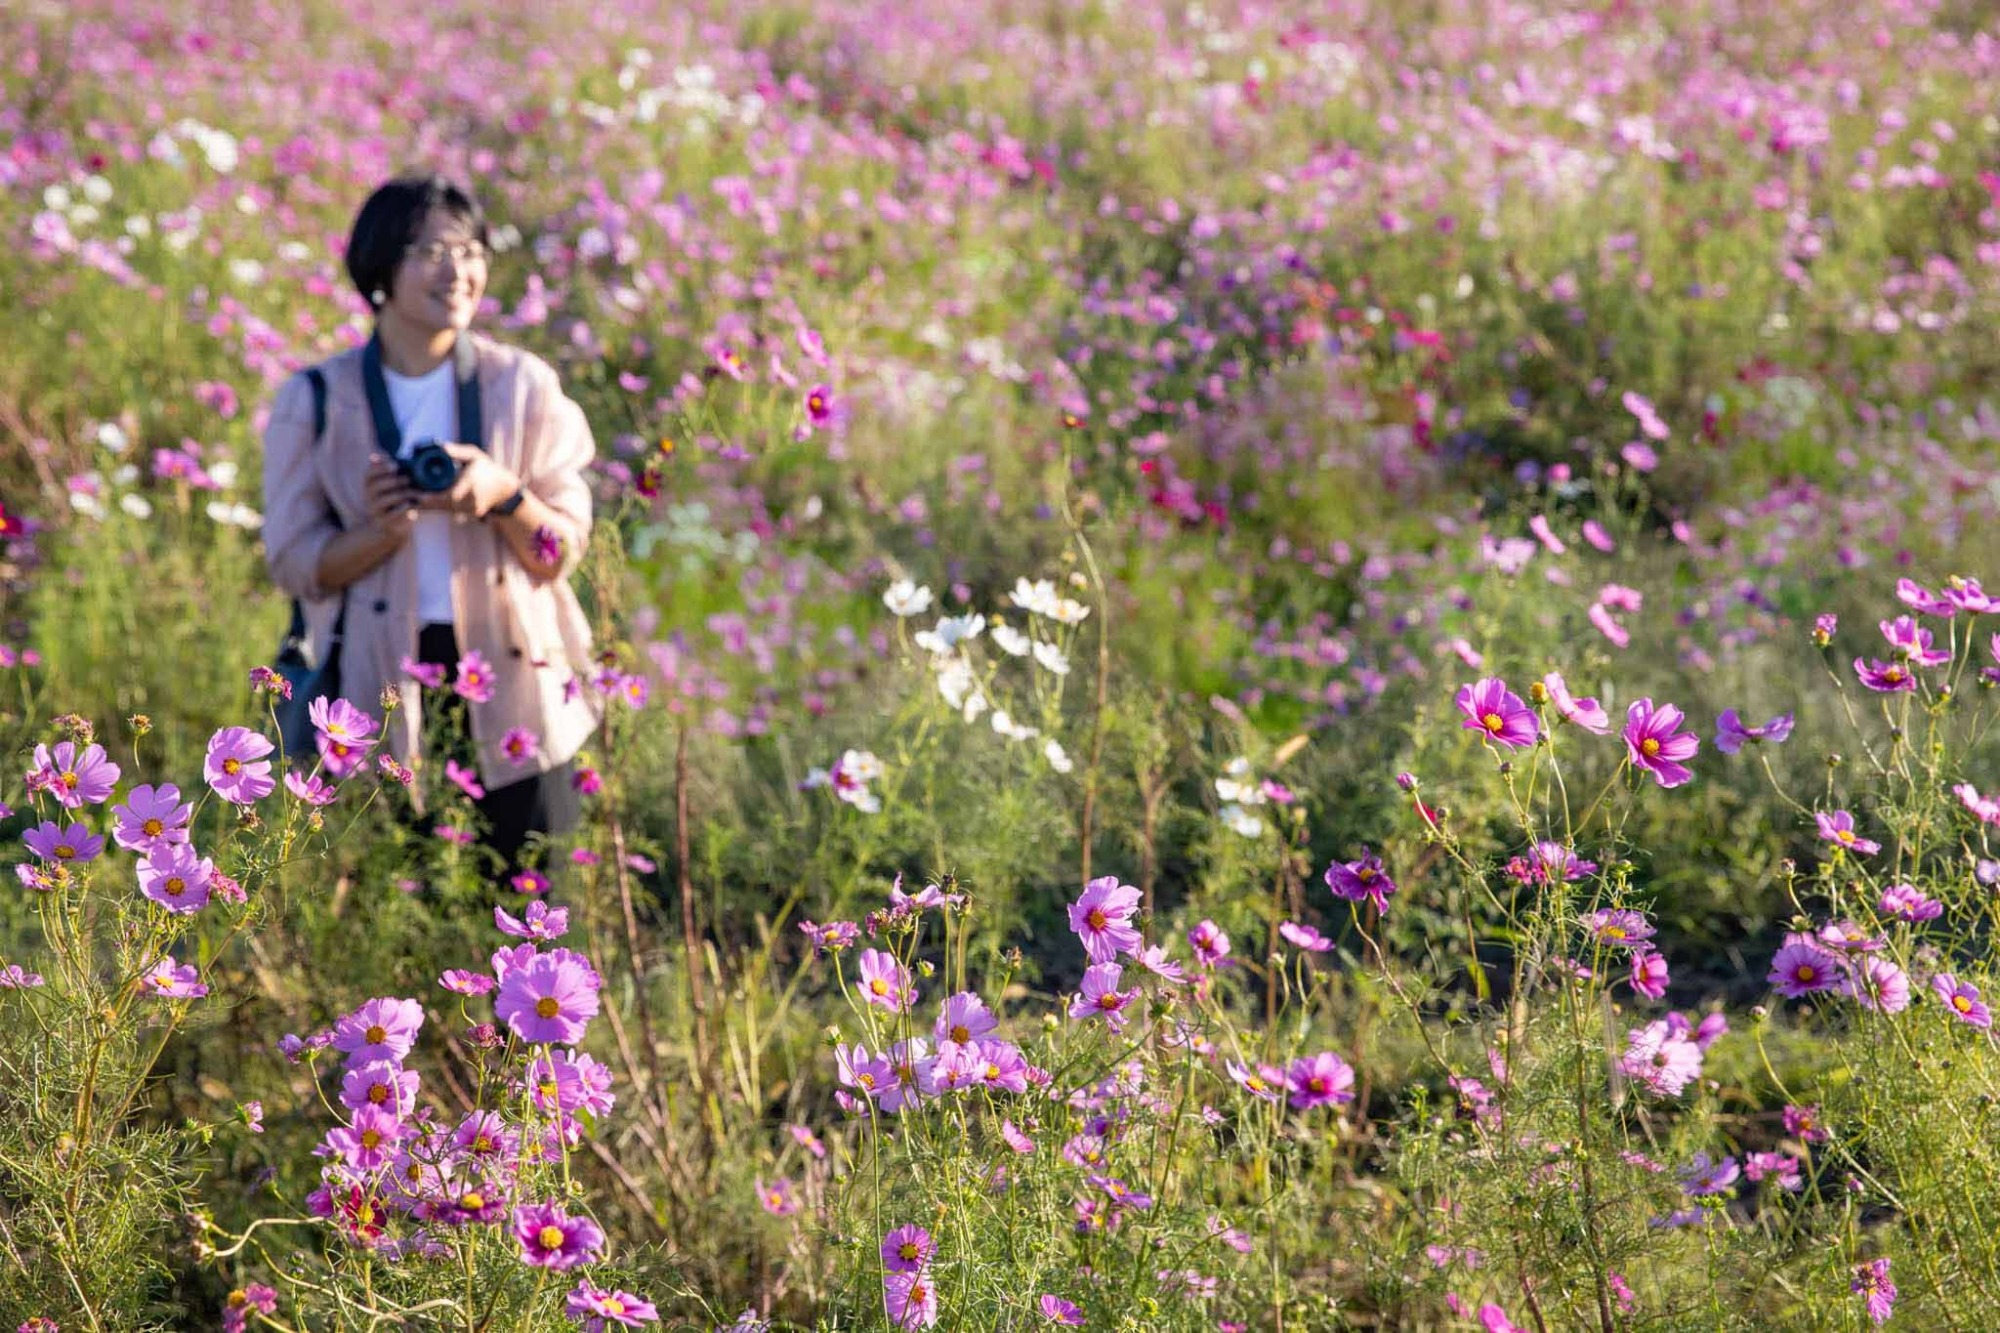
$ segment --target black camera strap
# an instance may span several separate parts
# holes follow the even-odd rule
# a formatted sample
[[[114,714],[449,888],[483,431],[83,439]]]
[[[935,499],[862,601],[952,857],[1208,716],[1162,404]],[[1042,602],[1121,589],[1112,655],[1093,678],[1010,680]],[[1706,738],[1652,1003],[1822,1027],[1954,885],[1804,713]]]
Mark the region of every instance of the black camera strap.
[[[364,346],[361,358],[362,376],[373,422],[377,446],[393,461],[399,458],[402,445],[400,429],[395,419],[382,366],[379,332]],[[484,449],[482,404],[477,374],[478,356],[470,335],[462,332],[455,341],[453,351],[456,381],[459,442],[470,443]]]

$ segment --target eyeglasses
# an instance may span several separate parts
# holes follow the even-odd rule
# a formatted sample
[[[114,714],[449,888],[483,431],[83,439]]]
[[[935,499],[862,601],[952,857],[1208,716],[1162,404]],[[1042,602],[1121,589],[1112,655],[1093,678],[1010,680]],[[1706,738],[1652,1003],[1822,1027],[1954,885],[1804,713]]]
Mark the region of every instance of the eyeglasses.
[[[405,254],[433,267],[441,266],[448,257],[456,263],[466,265],[483,264],[490,258],[490,250],[476,239],[455,242],[435,241],[419,246],[414,245],[407,248]]]

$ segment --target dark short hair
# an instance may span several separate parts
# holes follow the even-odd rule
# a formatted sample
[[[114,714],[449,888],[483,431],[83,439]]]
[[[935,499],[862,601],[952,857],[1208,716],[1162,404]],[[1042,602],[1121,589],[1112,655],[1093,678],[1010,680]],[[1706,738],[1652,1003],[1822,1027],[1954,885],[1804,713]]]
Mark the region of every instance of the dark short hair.
[[[345,267],[358,292],[373,308],[372,292],[393,293],[393,275],[409,247],[416,242],[432,209],[441,209],[469,227],[477,241],[491,248],[485,213],[468,191],[441,175],[410,174],[394,178],[374,191],[360,209],[352,228],[345,255]]]

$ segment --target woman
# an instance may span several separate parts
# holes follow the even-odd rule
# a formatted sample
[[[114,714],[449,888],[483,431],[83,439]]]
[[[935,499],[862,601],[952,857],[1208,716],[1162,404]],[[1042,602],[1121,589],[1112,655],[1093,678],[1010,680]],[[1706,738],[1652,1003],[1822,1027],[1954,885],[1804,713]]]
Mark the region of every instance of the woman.
[[[429,696],[463,717],[478,779],[464,778],[489,826],[483,838],[513,869],[530,835],[563,832],[577,820],[570,761],[599,721],[595,691],[577,688],[591,667],[588,623],[568,582],[589,539],[592,506],[583,473],[595,454],[589,425],[548,364],[530,353],[469,331],[485,289],[491,251],[483,212],[464,190],[437,176],[390,180],[368,199],[355,220],[345,256],[348,274],[377,317],[369,344],[323,361],[323,430],[308,374],[295,375],[280,389],[265,433],[265,555],[273,581],[303,602],[315,661],[340,639],[340,694],[380,719],[385,688],[400,696],[385,736],[393,757],[416,763],[425,719],[413,663],[456,682],[461,661],[472,669],[461,690]],[[433,466],[424,490],[413,474],[426,457]],[[422,446],[439,442],[449,464]]]

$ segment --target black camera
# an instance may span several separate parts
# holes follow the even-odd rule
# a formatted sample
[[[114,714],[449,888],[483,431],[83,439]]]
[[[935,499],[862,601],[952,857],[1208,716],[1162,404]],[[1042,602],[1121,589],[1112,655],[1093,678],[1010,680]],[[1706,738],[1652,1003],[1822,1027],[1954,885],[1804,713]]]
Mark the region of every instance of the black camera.
[[[397,466],[417,490],[429,493],[437,493],[449,490],[457,480],[459,473],[459,462],[439,443],[432,439],[424,439],[415,443],[407,456],[397,460]]]

